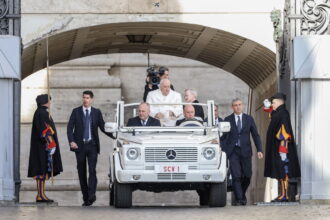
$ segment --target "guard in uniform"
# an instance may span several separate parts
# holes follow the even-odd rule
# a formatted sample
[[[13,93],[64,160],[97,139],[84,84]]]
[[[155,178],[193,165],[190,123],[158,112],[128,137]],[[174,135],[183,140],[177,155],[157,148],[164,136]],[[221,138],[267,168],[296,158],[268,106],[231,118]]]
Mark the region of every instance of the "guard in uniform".
[[[282,93],[276,93],[270,100],[270,104],[266,99],[264,102],[265,106],[264,110],[270,113],[271,120],[267,132],[265,162],[264,176],[277,179],[280,185],[280,195],[271,202],[285,202],[289,201],[289,192],[292,197],[296,195],[289,191],[289,180],[293,180],[300,177],[300,169],[296,147],[289,113],[286,108],[285,104],[286,96]],[[294,198],[290,198],[290,200],[294,200]]]
[[[28,177],[35,178],[37,185],[37,193],[36,202],[44,202],[49,203],[54,201],[50,199],[45,195],[44,190],[45,181],[51,177],[59,174],[63,171],[58,140],[55,125],[47,109],[50,107],[50,100],[47,94],[37,96],[36,101],[38,107],[34,114],[32,128],[30,150],[28,173]]]

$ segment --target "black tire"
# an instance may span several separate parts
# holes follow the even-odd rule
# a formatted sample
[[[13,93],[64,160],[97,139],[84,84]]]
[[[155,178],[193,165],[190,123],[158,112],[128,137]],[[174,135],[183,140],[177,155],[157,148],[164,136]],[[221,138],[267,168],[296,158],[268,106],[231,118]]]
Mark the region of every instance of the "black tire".
[[[110,166],[109,175],[108,174],[109,178],[109,206],[113,206],[114,204],[114,184],[112,178],[112,171]],[[111,160],[110,159],[110,163],[111,165]],[[113,159],[112,161],[114,161],[114,157]]]
[[[199,196],[199,200],[200,206],[208,206],[209,204],[209,190],[197,190],[197,192]]]
[[[132,205],[132,188],[130,184],[126,184],[118,183],[116,180],[113,185],[114,193],[114,206],[117,208],[130,208]]]
[[[227,180],[223,181],[225,182],[219,183],[215,183],[211,184],[211,185],[209,193],[209,206],[212,207],[224,207],[226,206],[227,198]]]
[[[112,206],[114,205],[114,189],[112,185],[112,188],[109,189],[109,205]]]

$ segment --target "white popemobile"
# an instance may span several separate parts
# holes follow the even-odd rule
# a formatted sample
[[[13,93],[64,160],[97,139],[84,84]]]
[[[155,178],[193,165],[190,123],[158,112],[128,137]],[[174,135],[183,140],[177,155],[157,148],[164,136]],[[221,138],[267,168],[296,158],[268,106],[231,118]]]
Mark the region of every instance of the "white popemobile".
[[[177,127],[128,127],[124,126],[124,118],[125,108],[130,107],[138,106],[140,103],[128,104],[121,101],[117,102],[116,123],[107,122],[104,129],[108,132],[114,132],[116,137],[113,153],[110,157],[110,204],[118,208],[128,208],[132,206],[132,192],[135,190],[142,190],[156,192],[186,190],[196,190],[200,197],[200,205],[207,205],[213,207],[223,207],[226,205],[227,185],[226,177],[228,168],[226,154],[222,151],[219,141],[223,133],[231,131],[229,122],[220,122],[216,127],[214,115],[214,101],[208,101],[207,104],[199,103],[196,105],[207,106],[208,120],[204,125],[197,121],[186,121]],[[175,103],[175,105],[183,105],[189,103]]]

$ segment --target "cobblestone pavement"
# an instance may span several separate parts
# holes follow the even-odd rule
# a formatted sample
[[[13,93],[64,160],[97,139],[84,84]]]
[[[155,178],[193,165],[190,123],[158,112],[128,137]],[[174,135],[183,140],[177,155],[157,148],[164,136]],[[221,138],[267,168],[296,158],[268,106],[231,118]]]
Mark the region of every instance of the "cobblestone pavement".
[[[148,220],[160,220],[164,219],[168,220],[183,219],[187,219],[191,220],[198,219],[208,220],[219,219],[228,219],[232,220],[239,219],[248,219],[259,220],[269,219],[273,220],[278,219],[284,220],[307,219],[313,220],[324,219],[330,219],[330,205],[308,205],[286,206],[256,206],[254,205],[242,207],[232,207],[230,205],[224,208],[209,208],[194,206],[136,206],[130,209],[116,209],[112,207],[101,206],[83,207],[21,207],[0,207],[0,220],[37,220],[42,219],[53,220],[95,220],[108,219],[135,220],[139,219]]]

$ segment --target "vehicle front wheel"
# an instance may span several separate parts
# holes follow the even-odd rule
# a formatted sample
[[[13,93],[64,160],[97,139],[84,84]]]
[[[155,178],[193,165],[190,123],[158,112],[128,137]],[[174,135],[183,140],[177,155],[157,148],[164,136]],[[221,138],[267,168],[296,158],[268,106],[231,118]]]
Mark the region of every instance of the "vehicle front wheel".
[[[200,206],[208,206],[209,204],[209,190],[205,189],[207,190],[197,190],[197,192],[199,196]]]
[[[130,184],[126,184],[118,183],[116,180],[113,185],[114,195],[114,206],[117,208],[130,208],[132,205],[132,188]]]
[[[225,182],[219,183],[214,183],[210,186],[209,195],[209,206],[212,207],[222,207],[226,206],[227,194],[227,180],[223,181]]]

